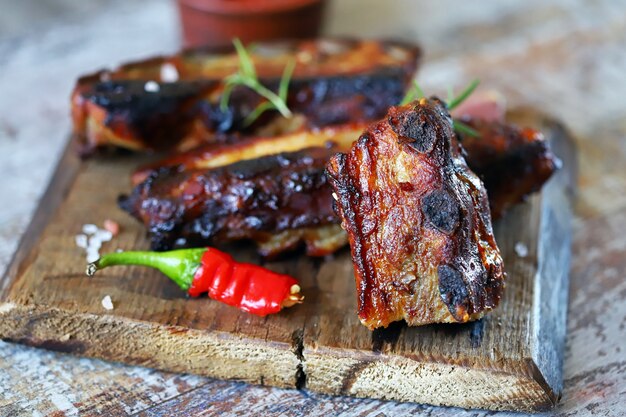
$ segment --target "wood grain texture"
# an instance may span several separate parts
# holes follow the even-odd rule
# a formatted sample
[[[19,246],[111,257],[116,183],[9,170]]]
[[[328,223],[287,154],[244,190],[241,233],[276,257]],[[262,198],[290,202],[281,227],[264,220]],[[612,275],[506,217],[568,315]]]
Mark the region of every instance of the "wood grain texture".
[[[450,1],[394,0],[393,4],[376,0],[332,0],[324,33],[399,37],[420,41],[426,50],[425,64],[418,77],[424,89],[445,93],[446,85],[462,86],[475,77],[482,79],[481,89],[498,88],[512,105],[530,104],[565,121],[575,135],[579,151],[580,172],[575,209],[570,295],[564,367],[564,391],[559,406],[545,415],[562,417],[619,416],[626,414],[624,344],[626,336],[626,236],[623,232],[626,221],[626,101],[626,3],[622,0],[526,0],[483,0],[478,8],[474,2]],[[0,269],[5,268],[38,203],[64,145],[69,125],[67,97],[75,77],[108,63],[112,65],[135,58],[174,51],[177,47],[177,17],[171,0],[104,1],[50,0],[44,5],[35,0],[0,0],[4,12],[0,14],[0,86],[4,99],[0,99],[0,245]],[[77,357],[0,341],[0,416],[125,416],[144,412],[148,415],[259,415],[444,416],[483,417],[492,415],[514,417],[519,413],[463,410],[395,402],[326,395],[174,374]],[[15,97],[28,98],[28,105],[16,104]]]
[[[188,299],[170,282],[154,270],[132,267],[113,268],[92,278],[84,277],[85,257],[73,240],[85,223],[101,224],[108,217],[120,223],[122,232],[102,250],[148,248],[142,227],[116,207],[117,194],[129,189],[129,174],[146,159],[132,156],[79,161],[68,147],[12,265],[3,281],[0,308],[0,336],[5,340],[53,350],[155,368],[282,387],[307,388],[317,392],[476,408],[531,410],[551,408],[561,392],[561,360],[566,302],[555,303],[543,294],[546,287],[559,302],[565,298],[568,269],[570,206],[567,196],[561,196],[575,161],[571,154],[543,194],[514,209],[495,229],[508,271],[507,291],[500,308],[486,318],[470,325],[408,328],[400,324],[372,333],[360,324],[356,315],[354,280],[348,249],[323,261],[298,256],[266,265],[272,269],[299,277],[307,303],[263,319],[207,299]],[[536,115],[533,119],[563,151],[568,151],[568,139],[564,132]],[[229,248],[240,261],[262,262],[252,248],[240,243]],[[516,256],[514,246],[521,241],[530,249],[527,259]],[[100,302],[105,295],[111,296],[116,309],[105,312]],[[551,330],[542,333],[544,324]]]

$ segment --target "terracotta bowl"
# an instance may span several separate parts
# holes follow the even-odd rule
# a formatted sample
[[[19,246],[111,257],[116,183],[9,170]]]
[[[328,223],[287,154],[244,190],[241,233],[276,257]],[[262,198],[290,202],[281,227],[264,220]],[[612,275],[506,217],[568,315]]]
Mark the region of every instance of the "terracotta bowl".
[[[317,36],[321,25],[323,12],[327,0],[177,0],[181,19],[184,46],[189,47],[206,45],[211,46],[221,46],[230,45],[233,38],[238,37],[245,43],[258,40],[263,40],[287,38],[308,38]]]

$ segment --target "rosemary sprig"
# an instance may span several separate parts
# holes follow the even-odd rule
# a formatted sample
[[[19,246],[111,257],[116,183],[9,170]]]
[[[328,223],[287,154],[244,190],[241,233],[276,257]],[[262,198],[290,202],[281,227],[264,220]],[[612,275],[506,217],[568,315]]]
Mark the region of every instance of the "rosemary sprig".
[[[457,132],[473,137],[480,137],[480,133],[466,124],[458,120],[453,119],[453,129]]]
[[[245,118],[244,123],[246,126],[251,124],[264,112],[271,109],[276,109],[284,118],[291,118],[293,114],[286,105],[288,86],[295,67],[295,60],[289,61],[285,67],[280,81],[278,95],[264,86],[260,83],[252,60],[248,52],[239,39],[235,38],[233,42],[235,48],[239,59],[239,67],[237,72],[225,78],[225,87],[220,102],[220,108],[223,112],[227,110],[230,96],[235,86],[242,85],[248,87],[267,100],[267,101],[260,104]]]
[[[479,84],[479,80],[474,80],[459,96],[455,97],[452,88],[448,86],[447,106],[448,110],[451,110],[459,105],[470,96]],[[415,79],[411,88],[406,94],[400,104],[403,105],[420,98],[425,97],[425,94]],[[480,133],[466,124],[458,120],[453,120],[453,127],[455,131],[473,137],[480,137]]]
[[[407,104],[412,101],[420,98],[425,97],[425,95],[423,91],[419,85],[416,80],[413,80],[413,84],[411,88],[406,94],[402,100],[400,104],[400,105],[404,105]]]
[[[461,92],[458,96],[454,97],[452,88],[448,88],[448,92],[447,107],[449,111],[460,105],[463,102],[471,95],[478,86],[480,81],[475,78],[466,89]],[[480,137],[479,132],[459,120],[453,119],[453,127],[455,131],[468,136],[475,137]]]
[[[448,110],[452,110],[459,105],[469,97],[477,87],[479,85],[480,81],[476,79],[472,81],[472,82],[466,89],[461,92],[461,94],[455,97],[452,97],[452,89],[449,89],[449,96],[447,103]]]

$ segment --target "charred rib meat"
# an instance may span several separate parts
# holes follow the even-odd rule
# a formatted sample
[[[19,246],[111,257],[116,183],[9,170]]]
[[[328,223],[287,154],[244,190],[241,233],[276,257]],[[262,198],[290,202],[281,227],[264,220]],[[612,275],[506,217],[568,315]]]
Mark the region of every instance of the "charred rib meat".
[[[338,225],[339,220],[332,211],[331,194],[324,171],[325,164],[336,149],[329,147],[317,147],[294,152],[277,154],[239,162],[218,168],[181,170],[176,167],[164,167],[150,174],[146,180],[134,189],[130,197],[120,197],[120,206],[145,224],[151,239],[153,249],[164,250],[172,247],[201,245],[241,239],[249,239],[258,242],[261,255],[270,256],[304,242],[309,255],[320,256],[331,252],[345,244],[345,236]]]
[[[97,148],[112,145],[136,150],[187,149],[207,141],[215,141],[236,132],[252,134],[277,121],[277,113],[268,112],[251,126],[244,126],[244,118],[260,103],[261,97],[247,88],[236,88],[230,97],[228,110],[221,111],[219,104],[224,85],[223,78],[237,71],[238,59],[234,52],[195,50],[168,57],[158,58],[126,65],[115,71],[104,71],[80,78],[72,95],[72,112],[75,135],[83,153],[87,154]],[[288,42],[260,43],[252,52],[252,58],[261,82],[268,88],[276,90],[285,65],[293,58],[297,63],[289,86],[287,102],[292,112],[303,116],[308,128],[372,120],[383,116],[388,107],[400,101],[417,67],[419,49],[415,46],[394,42],[320,39]],[[174,71],[175,79],[167,75],[166,67]]]
[[[560,162],[552,152],[541,132],[530,128],[520,128],[514,125],[498,122],[487,122],[475,117],[462,117],[461,121],[477,131],[479,136],[463,136],[462,145],[466,152],[466,159],[469,166],[483,181],[488,192],[492,218],[496,219],[502,216],[509,207],[524,200],[527,196],[539,190],[559,166]]]
[[[457,146],[453,145],[455,137],[451,118],[442,102],[435,98],[421,100],[405,106],[391,108],[384,120],[370,126],[347,153],[334,155],[327,167],[342,224],[348,235],[354,264],[358,296],[358,315],[364,325],[371,329],[388,326],[391,322],[404,319],[410,325],[444,322],[465,322],[476,319],[497,306],[503,289],[502,259],[493,236],[486,192],[482,182],[468,167]]]

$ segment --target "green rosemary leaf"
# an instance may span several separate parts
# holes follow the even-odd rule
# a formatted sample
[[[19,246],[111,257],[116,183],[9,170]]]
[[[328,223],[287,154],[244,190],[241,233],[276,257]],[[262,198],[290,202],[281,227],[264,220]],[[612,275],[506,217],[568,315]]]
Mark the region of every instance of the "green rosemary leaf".
[[[274,108],[273,104],[269,101],[265,101],[257,106],[252,112],[248,114],[244,120],[244,126],[248,126],[252,124],[261,114],[268,110],[270,110]]]
[[[406,94],[400,103],[400,105],[404,105],[414,100],[419,99],[425,96],[424,92],[423,91],[420,87],[416,80],[414,80],[411,88]]]
[[[452,99],[449,99],[447,104],[448,110],[452,110],[468,98],[476,88],[480,82],[479,80],[474,80],[460,95]]]
[[[288,118],[293,117],[291,112],[282,98],[277,95],[272,91],[261,85],[258,81],[254,80],[254,81],[250,83],[245,84],[252,89],[272,103],[273,107],[280,112],[283,117]]]
[[[453,87],[449,85],[447,87],[447,95],[446,102],[449,103],[453,101],[454,99],[454,94]]]
[[[228,76],[224,79],[224,89],[220,102],[220,109],[226,112],[233,88],[240,85],[248,87],[267,100],[258,105],[244,120],[245,124],[249,125],[264,112],[271,109],[275,109],[280,112],[282,116],[288,118],[293,116],[286,103],[287,91],[290,80],[295,67],[295,61],[287,63],[280,81],[278,95],[261,84],[258,79],[254,64],[249,53],[239,39],[234,39],[233,42],[239,58],[239,68],[237,72]]]
[[[278,95],[285,103],[287,100],[287,96],[288,88],[296,63],[295,59],[291,59],[286,65],[281,78],[279,86]]]
[[[226,112],[228,108],[228,102],[230,98],[232,91],[237,83],[237,82],[233,80],[233,76],[231,76],[226,79],[224,89],[220,101],[220,109],[222,112]]]
[[[457,120],[453,120],[453,127],[456,132],[473,137],[477,137],[476,138],[480,137],[480,133],[466,124]]]
[[[256,78],[256,72],[251,58],[249,54],[239,39],[236,37],[233,41],[239,60],[239,64],[240,72],[243,76],[251,78]]]

